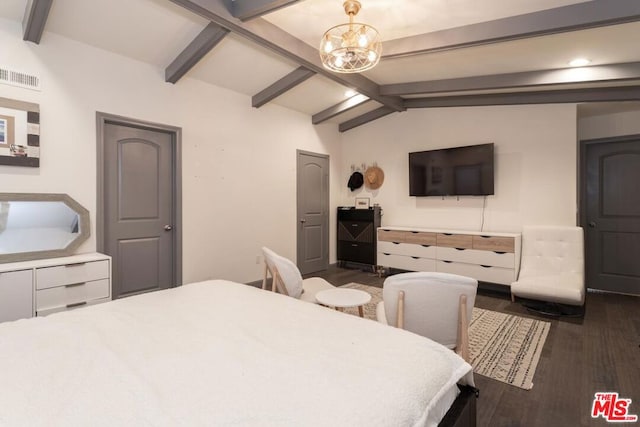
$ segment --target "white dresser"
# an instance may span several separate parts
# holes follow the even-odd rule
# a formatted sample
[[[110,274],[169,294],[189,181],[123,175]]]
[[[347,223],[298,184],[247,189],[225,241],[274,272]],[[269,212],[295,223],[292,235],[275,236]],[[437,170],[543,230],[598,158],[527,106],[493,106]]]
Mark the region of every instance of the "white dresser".
[[[0,264],[0,322],[45,315],[57,312],[108,301],[111,299],[111,257],[97,252],[66,257]]]
[[[414,271],[439,271],[472,277],[480,281],[509,285],[517,279],[520,265],[521,235],[517,233],[500,233],[444,230],[403,227],[384,227],[378,229],[378,247],[377,262],[382,266]]]

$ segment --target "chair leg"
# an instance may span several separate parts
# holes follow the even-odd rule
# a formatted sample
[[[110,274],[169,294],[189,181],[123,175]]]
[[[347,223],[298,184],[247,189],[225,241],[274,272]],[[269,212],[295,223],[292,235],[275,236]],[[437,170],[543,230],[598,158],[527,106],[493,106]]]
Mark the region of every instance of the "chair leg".
[[[398,295],[397,312],[396,323],[396,327],[400,329],[404,329],[404,299],[405,295],[404,291],[400,291]]]
[[[266,291],[268,272],[268,267],[265,261],[264,270],[264,275],[262,285],[262,289]]]
[[[461,295],[459,302],[458,325],[458,331],[457,338],[456,351],[465,361],[469,362],[470,357],[469,352],[469,346],[468,329],[469,323],[467,313],[467,295]]]

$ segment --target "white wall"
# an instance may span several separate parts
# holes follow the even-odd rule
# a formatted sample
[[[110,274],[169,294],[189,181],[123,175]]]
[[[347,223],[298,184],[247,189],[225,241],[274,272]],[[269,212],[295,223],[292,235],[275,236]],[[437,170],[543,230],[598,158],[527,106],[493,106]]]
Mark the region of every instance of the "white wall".
[[[0,192],[59,192],[68,194],[90,210],[93,225],[96,215],[96,111],[182,127],[183,217],[183,281],[188,282],[209,278],[224,278],[244,282],[261,278],[262,266],[255,263],[261,246],[267,245],[286,256],[296,259],[296,148],[330,155],[334,174],[341,163],[339,155],[339,135],[334,124],[313,126],[309,116],[273,105],[252,109],[250,97],[187,78],[175,85],[164,83],[164,70],[46,32],[40,45],[23,42],[20,23],[0,19],[0,48],[2,65],[38,75],[43,83],[41,92],[0,85],[0,96],[39,104],[41,113],[41,168],[29,168],[0,166]],[[339,182],[332,180],[331,194],[332,202],[331,230],[335,229],[335,208],[340,197]],[[94,224],[91,238],[80,248],[81,252],[95,251],[96,245]],[[331,260],[335,260],[335,233],[331,232]]]
[[[603,115],[582,118],[578,120],[578,135],[580,140],[594,139],[619,136],[640,134],[640,111],[627,112]]]
[[[379,203],[384,210],[383,225],[395,225],[446,228],[461,230],[480,230],[483,219],[483,197],[410,197],[408,185],[408,152],[493,142],[495,146],[495,195],[487,196],[483,231],[519,231],[524,224],[572,225],[576,223],[576,157],[577,153],[576,132],[576,105],[547,105],[418,109],[391,115],[345,133],[343,137],[342,180],[341,204],[353,205],[355,197],[371,197],[371,203]],[[372,192],[363,188],[352,193],[346,186],[352,165],[369,164],[376,162],[385,171],[385,181],[380,189]]]

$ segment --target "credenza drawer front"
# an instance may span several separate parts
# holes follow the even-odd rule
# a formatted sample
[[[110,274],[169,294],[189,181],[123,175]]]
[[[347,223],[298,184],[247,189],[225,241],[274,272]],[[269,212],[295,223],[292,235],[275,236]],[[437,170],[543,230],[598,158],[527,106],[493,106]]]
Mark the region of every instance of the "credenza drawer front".
[[[109,279],[101,279],[103,280],[92,281],[84,283],[38,290],[36,294],[36,310],[38,311],[49,308],[58,307],[63,307],[68,308],[66,306],[103,298],[107,298],[110,296]]]
[[[491,251],[486,251],[470,249],[464,249],[460,250],[455,248],[441,247],[437,247],[436,251],[438,260],[454,261],[475,264],[490,266],[509,268],[514,269],[515,255],[512,253],[498,253]]]
[[[449,262],[438,260],[436,267],[437,271],[471,277],[479,281],[481,281],[509,285],[515,281],[515,272],[513,268],[509,269],[507,268],[486,266],[462,263],[460,262]]]
[[[406,231],[390,230],[386,230],[381,228],[382,229],[378,229],[378,241],[399,242],[404,242],[406,238],[406,235],[411,233]]]
[[[442,247],[462,248],[471,249],[473,245],[472,235],[460,234],[438,233],[437,236],[437,246]]]
[[[378,248],[379,252],[417,257],[430,258],[434,259],[436,254],[435,246],[426,246],[414,244],[389,242],[378,242]]]
[[[102,279],[106,279],[110,276],[108,259],[100,261],[94,261],[75,264],[70,264],[52,267],[36,268],[36,289],[45,289],[64,285],[80,283]]]
[[[502,252],[515,253],[514,237],[483,236],[474,235],[472,241],[473,245],[473,249],[482,250]]]
[[[430,258],[413,257],[404,255],[389,254],[381,252],[378,252],[378,264],[383,266],[412,271],[435,271],[435,260]]]
[[[78,308],[85,307],[110,301],[110,298],[104,298],[88,301],[84,304],[76,304],[71,307],[63,306],[53,307],[40,310],[36,311],[36,316],[40,317],[59,312],[71,310]]]
[[[410,243],[422,245],[429,245],[436,246],[436,233],[428,232],[407,232],[405,239],[405,243]]]

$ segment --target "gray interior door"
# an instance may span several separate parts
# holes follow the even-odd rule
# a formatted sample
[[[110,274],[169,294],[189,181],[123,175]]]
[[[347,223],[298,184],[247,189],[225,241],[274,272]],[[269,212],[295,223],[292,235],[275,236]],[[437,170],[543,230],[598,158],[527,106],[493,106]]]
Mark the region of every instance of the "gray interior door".
[[[640,264],[638,257],[640,250],[640,136],[633,138],[616,139],[608,142],[592,143],[587,144],[585,157],[586,183],[584,198],[586,203],[586,215],[583,219],[586,236],[586,285],[591,288],[615,292],[640,295]]]
[[[169,288],[175,283],[174,210],[174,181],[173,134],[165,132],[138,128],[120,124],[106,123],[104,127],[104,251],[113,257],[113,299],[154,290]]]
[[[329,262],[329,157],[324,155],[298,151],[297,169],[297,264],[302,274],[306,274],[327,269]]]

